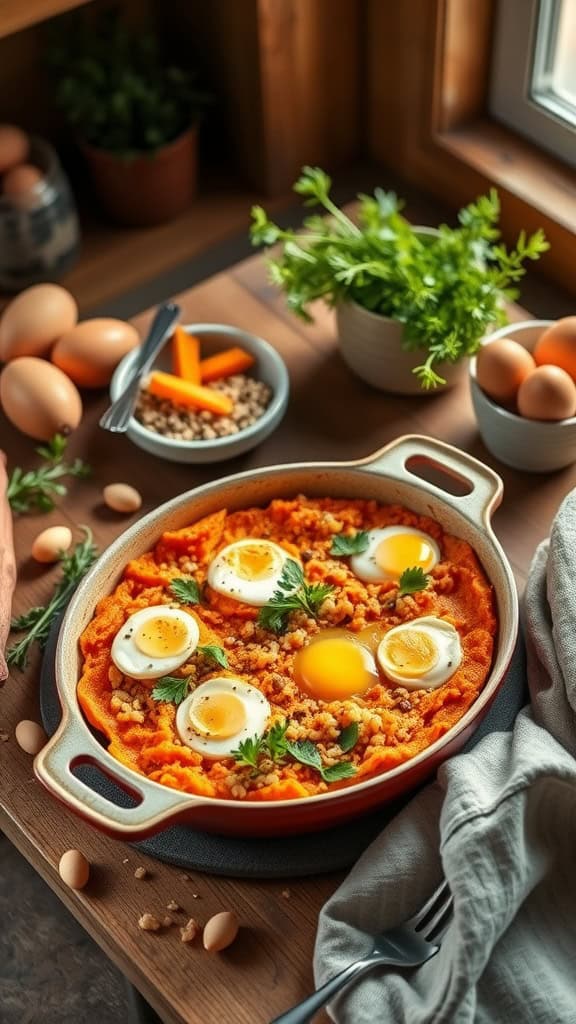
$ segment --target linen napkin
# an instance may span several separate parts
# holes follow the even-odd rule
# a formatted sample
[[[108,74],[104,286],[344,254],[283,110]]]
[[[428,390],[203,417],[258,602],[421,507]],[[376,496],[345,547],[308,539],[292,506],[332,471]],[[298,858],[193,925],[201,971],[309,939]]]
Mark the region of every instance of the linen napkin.
[[[317,986],[369,950],[373,934],[408,919],[427,900],[444,872],[454,896],[454,917],[438,955],[422,967],[406,971],[376,967],[330,1005],[330,1014],[338,1024],[409,1024],[576,1024],[576,494],[574,490],[560,506],[549,539],[540,545],[532,563],[523,606],[530,704],[517,715],[512,731],[488,734],[470,752],[457,755],[440,768],[435,782],[419,792],[367,850],[320,913],[315,956]]]

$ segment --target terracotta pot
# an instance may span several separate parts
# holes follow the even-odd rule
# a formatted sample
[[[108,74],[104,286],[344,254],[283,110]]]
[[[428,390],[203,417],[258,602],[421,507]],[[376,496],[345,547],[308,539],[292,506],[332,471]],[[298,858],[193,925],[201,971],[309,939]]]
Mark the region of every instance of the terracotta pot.
[[[343,358],[356,375],[374,387],[389,392],[405,395],[434,395],[453,386],[466,373],[468,358],[462,358],[456,363],[443,362],[435,366],[436,371],[447,380],[445,384],[429,390],[422,389],[420,382],[412,371],[426,360],[427,354],[425,350],[408,351],[402,347],[403,325],[397,321],[369,311],[352,301],[338,306],[336,312],[339,345]]]
[[[490,525],[491,515],[502,499],[502,481],[492,470],[465,453],[429,437],[403,436],[367,459],[346,463],[314,463],[266,467],[208,483],[175,498],[149,513],[125,532],[104,553],[80,585],[72,599],[63,622],[56,653],[56,677],[63,714],[60,727],[35,760],[35,773],[49,790],[83,818],[112,835],[132,840],[181,821],[197,829],[242,836],[294,834],[323,829],[364,813],[407,792],[431,775],[443,760],[460,750],[480,723],[500,687],[514,649],[518,625],[518,603],[512,571]],[[221,508],[235,509],[267,504],[274,498],[300,495],[373,499],[385,504],[398,503],[437,520],[445,530],[471,543],[494,589],[498,620],[493,663],[483,689],[471,707],[447,733],[410,760],[382,774],[331,792],[306,798],[262,802],[202,797],[170,789],[137,773],[113,758],[96,738],[83,716],[75,692],[81,668],[78,639],[92,618],[97,603],[114,588],[127,562],[151,548],[164,530],[175,530]],[[94,764],[140,801],[136,807],[121,807],[96,793],[73,773],[76,766],[87,763]],[[427,463],[467,482],[470,492],[456,497],[437,484],[423,480],[412,472],[412,462]]]
[[[172,220],[189,207],[196,193],[197,175],[197,129],[193,126],[175,140],[154,153],[138,155],[132,158],[122,158],[108,151],[82,143],[82,149],[89,164],[95,189],[104,208],[116,222],[129,226],[150,226]]]

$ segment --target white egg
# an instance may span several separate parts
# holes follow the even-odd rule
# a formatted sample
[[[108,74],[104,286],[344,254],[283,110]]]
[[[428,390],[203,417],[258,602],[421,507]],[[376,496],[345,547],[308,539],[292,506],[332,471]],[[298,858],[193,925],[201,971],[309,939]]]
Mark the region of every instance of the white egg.
[[[186,661],[197,646],[199,638],[199,629],[196,619],[184,610],[162,605],[142,609],[130,616],[115,636],[111,650],[111,657],[118,669],[126,675],[136,678],[153,679],[174,671]]]
[[[455,673],[462,661],[462,650],[459,634],[453,625],[445,620],[432,616],[427,616],[416,619],[393,628],[386,633],[377,649],[377,661],[386,676],[408,689],[437,688]]]
[[[208,583],[212,589],[224,595],[253,606],[260,607],[269,602],[278,586],[278,582],[285,564],[292,556],[280,546],[270,541],[262,539],[245,538],[230,544],[222,549],[209,565],[207,576]]]
[[[382,528],[376,528],[368,531],[368,545],[364,552],[351,556],[350,566],[354,574],[365,582],[383,582],[389,580],[398,580],[406,569],[420,567],[426,574],[440,561],[440,550],[438,544],[426,533],[411,527],[398,525]]]
[[[182,741],[204,757],[216,759],[230,756],[232,751],[238,748],[240,742],[264,734],[271,712],[270,704],[258,689],[237,677],[214,677],[200,685],[179,705],[176,717],[176,727]]]

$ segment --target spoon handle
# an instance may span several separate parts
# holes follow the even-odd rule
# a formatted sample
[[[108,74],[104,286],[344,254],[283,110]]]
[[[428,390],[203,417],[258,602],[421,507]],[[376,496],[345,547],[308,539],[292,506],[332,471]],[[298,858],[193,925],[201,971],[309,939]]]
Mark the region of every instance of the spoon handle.
[[[180,313],[180,309],[176,304],[169,302],[161,305],[155,316],[149,332],[143,344],[137,361],[134,375],[121,395],[116,399],[102,416],[99,422],[101,427],[112,432],[117,432],[121,433],[127,430],[137,396],[141,380],[147,372],[165,343],[170,332]]]

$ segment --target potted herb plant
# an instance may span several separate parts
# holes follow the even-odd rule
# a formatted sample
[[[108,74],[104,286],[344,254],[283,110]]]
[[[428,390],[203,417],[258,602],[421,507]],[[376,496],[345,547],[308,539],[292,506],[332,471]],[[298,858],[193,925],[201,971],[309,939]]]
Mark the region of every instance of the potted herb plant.
[[[514,249],[508,250],[499,240],[499,200],[495,189],[459,211],[457,228],[442,225],[437,229],[412,226],[401,213],[402,204],[393,193],[377,189],[373,196],[359,195],[357,223],[330,199],[331,179],[319,168],[305,167],[294,188],[308,206],[319,205],[325,215],[306,218],[303,233],[280,229],[258,205],[252,209],[251,239],[255,245],[280,245],[280,252],[270,260],[271,280],[285,292],[289,309],[310,322],[310,304],[320,298],[335,308],[340,347],[347,364],[365,381],[384,390],[405,394],[449,386],[467,358],[476,352],[487,329],[507,321],[503,302],[517,296],[513,285],[523,276],[525,260],[535,260],[549,247],[541,229],[528,238],[522,232]]]
[[[189,206],[196,192],[197,162],[197,123],[205,97],[194,88],[194,77],[190,72],[164,61],[157,38],[152,33],[129,29],[113,11],[96,20],[90,17],[75,19],[71,30],[52,37],[48,60],[52,72],[56,77],[56,100],[69,124],[73,127],[90,168],[95,189],[105,209],[117,222],[128,225],[152,225],[172,219]]]

